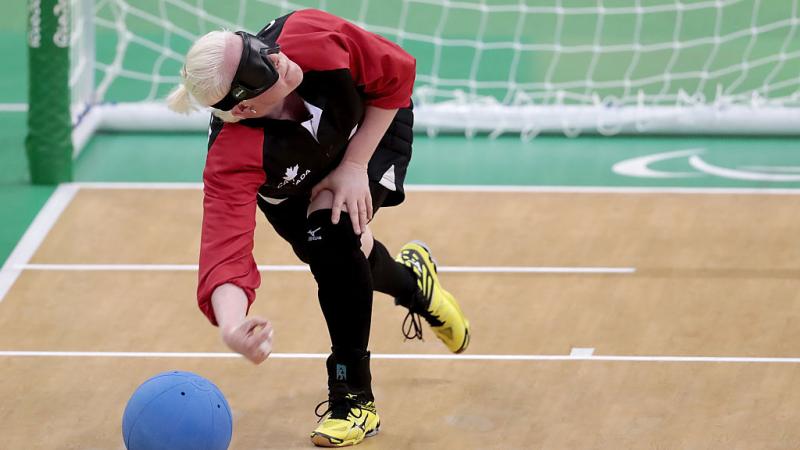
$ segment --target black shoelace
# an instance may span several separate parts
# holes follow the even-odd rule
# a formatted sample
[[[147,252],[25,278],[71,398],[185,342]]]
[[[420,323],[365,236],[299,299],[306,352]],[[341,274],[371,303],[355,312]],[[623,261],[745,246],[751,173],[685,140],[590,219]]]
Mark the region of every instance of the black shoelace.
[[[315,408],[315,415],[319,418],[318,423],[329,413],[331,413],[331,418],[336,419],[347,420],[348,414],[353,413],[354,418],[360,418],[363,414],[363,410],[360,404],[357,400],[355,396],[349,395],[347,397],[334,399],[329,399],[319,403]],[[328,407],[321,413],[319,412],[319,408],[327,403]],[[358,414],[354,414],[354,410],[358,410]]]
[[[424,341],[423,337],[423,333],[420,315],[410,310],[404,319],[402,326],[402,331],[404,336],[407,340],[418,339]]]
[[[423,336],[422,317],[431,327],[438,327],[444,325],[439,316],[431,313],[428,309],[431,299],[425,297],[422,291],[418,290],[406,300],[396,300],[395,303],[407,307],[409,311],[402,323],[402,332],[406,340],[420,339],[424,341]]]
[[[410,309],[403,322],[402,327],[403,336],[408,340],[413,339],[419,339],[424,341],[423,337],[422,324],[420,317],[424,318],[430,326],[437,327],[445,324],[441,321],[438,316],[431,313],[427,310],[419,310],[422,308],[416,310]]]

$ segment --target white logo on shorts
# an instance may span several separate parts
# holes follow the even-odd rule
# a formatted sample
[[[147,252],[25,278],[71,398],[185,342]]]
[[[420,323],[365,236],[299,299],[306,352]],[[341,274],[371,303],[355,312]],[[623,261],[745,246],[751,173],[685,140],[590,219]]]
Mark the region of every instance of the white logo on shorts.
[[[307,232],[309,235],[308,242],[320,240],[322,239],[322,237],[315,234],[319,231],[320,231],[321,227],[316,228],[318,229],[312,230],[308,230]]]

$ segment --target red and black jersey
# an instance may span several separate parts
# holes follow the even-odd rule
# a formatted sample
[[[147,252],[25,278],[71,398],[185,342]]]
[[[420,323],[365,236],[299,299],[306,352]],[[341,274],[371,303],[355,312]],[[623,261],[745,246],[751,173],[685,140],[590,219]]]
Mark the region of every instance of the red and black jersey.
[[[210,298],[216,286],[231,282],[244,290],[251,304],[261,279],[252,254],[257,198],[275,204],[294,196],[308,195],[311,189],[337,166],[364,115],[366,104],[388,109],[410,107],[416,60],[397,45],[340,18],[318,10],[309,9],[294,12],[270,22],[257,36],[269,45],[279,44],[282,51],[304,71],[304,78],[297,91],[303,99],[309,114],[305,122],[264,118],[244,120],[237,123],[225,123],[214,116],[211,123],[208,155],[204,172],[204,207],[198,291],[199,306],[212,323],[216,324]]]

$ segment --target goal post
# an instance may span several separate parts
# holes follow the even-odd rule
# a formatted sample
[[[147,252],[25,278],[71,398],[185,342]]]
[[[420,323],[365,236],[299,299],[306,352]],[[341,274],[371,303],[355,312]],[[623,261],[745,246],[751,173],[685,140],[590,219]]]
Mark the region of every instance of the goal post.
[[[176,82],[185,52],[196,38],[213,29],[259,30],[270,19],[301,8],[320,8],[341,16],[399,44],[418,59],[414,96],[417,131],[430,133],[517,134],[529,139],[540,133],[561,133],[571,136],[588,133],[612,135],[622,133],[800,135],[800,0],[239,0],[235,2],[203,0],[47,0],[56,3],[68,2],[72,9],[73,36],[70,54],[71,115],[77,151],[95,130],[199,130],[207,128],[207,111],[184,117],[167,111],[163,101]]]
[[[70,113],[70,90],[69,83],[70,65],[69,53],[70,45],[69,6],[67,0],[30,0],[28,12],[29,89],[28,132],[25,143],[32,182],[36,184],[52,184],[72,180],[72,157],[73,151],[71,135],[73,129]]]

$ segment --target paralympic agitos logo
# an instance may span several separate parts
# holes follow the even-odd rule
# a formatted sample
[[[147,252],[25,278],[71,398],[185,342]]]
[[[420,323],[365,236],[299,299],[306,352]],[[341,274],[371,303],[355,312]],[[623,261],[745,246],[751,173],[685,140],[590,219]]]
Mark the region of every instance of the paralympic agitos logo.
[[[700,156],[705,153],[706,148],[692,148],[683,150],[653,154],[629,159],[614,164],[612,171],[620,175],[644,178],[670,179],[698,177],[709,175],[730,179],[752,181],[785,182],[800,182],[800,167],[788,166],[749,166],[733,168],[719,166],[709,163]],[[649,167],[657,162],[686,158],[688,163],[695,171],[691,172],[655,170]]]

